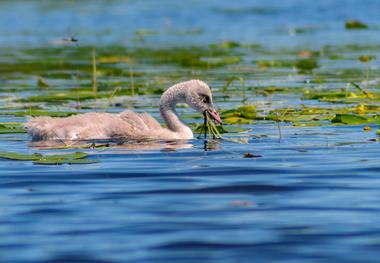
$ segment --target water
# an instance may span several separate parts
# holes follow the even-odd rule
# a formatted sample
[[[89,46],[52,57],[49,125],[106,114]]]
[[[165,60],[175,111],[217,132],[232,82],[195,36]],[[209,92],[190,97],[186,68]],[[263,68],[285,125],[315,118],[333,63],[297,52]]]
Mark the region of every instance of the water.
[[[117,43],[123,45],[137,45],[134,41],[136,37],[135,32],[144,29],[153,32],[146,37],[145,42],[152,45],[204,44],[228,40],[251,43],[261,43],[267,46],[284,46],[303,45],[318,46],[322,44],[329,44],[353,42],[378,44],[378,35],[372,30],[353,33],[344,30],[344,22],[348,19],[356,19],[368,22],[374,29],[378,29],[380,23],[378,15],[380,7],[376,0],[364,0],[359,3],[354,0],[341,0],[335,1],[323,0],[312,4],[308,1],[303,0],[283,1],[268,0],[231,2],[214,0],[210,1],[193,0],[181,2],[170,0],[159,2],[153,0],[143,1],[82,1],[78,3],[71,1],[46,1],[42,2],[17,0],[19,1],[1,1],[0,6],[0,32],[3,37],[0,40],[1,46],[21,46],[25,47],[47,45],[51,44],[63,37],[76,37],[84,44],[101,46]],[[304,34],[295,34],[296,29],[304,29]]]
[[[253,129],[248,132],[249,144],[241,144],[225,141],[214,141],[209,150],[204,152],[203,140],[197,139],[177,144],[161,142],[153,145],[123,146],[104,149],[84,150],[100,163],[84,165],[43,166],[21,161],[0,160],[0,262],[261,262],[378,262],[380,242],[379,214],[380,210],[379,145],[373,140],[378,125],[371,125],[372,132],[362,132],[363,125],[296,127],[282,122],[280,139],[275,123],[258,121],[253,124],[236,126]],[[24,51],[31,48],[58,46],[56,41],[75,33],[80,40],[79,45],[105,47],[116,45],[153,47],[209,44],[227,40],[264,45],[275,52],[243,51],[243,66],[194,71],[170,65],[133,64],[134,68],[143,75],[136,77],[136,82],[159,82],[161,86],[194,76],[200,76],[212,84],[218,106],[223,109],[241,105],[241,91],[232,94],[232,99],[223,100],[221,89],[226,75],[244,73],[247,85],[257,87],[271,85],[279,86],[314,87],[318,84],[304,84],[309,75],[299,75],[292,69],[272,69],[260,72],[250,61],[256,58],[284,58],[283,48],[320,48],[325,45],[363,44],[376,46],[380,41],[378,32],[380,4],[376,1],[266,1],[249,2],[211,1],[164,2],[148,1],[89,1],[75,2],[1,1],[0,6],[0,60],[21,63],[39,60],[41,55]],[[40,74],[57,90],[69,89],[76,85],[85,83],[86,73],[78,80],[52,75],[68,70],[63,67],[58,69],[47,68],[40,72],[6,72],[3,67],[2,88],[14,88],[16,92],[2,92],[0,106],[10,106],[10,97],[45,93],[35,88],[36,77]],[[344,51],[342,60],[324,62],[317,74],[331,73],[326,79],[326,87],[341,87],[347,81],[335,73],[347,68],[362,69],[356,58],[361,53],[380,54],[378,50]],[[248,91],[248,100],[264,111],[286,105],[327,105],[314,101],[299,100],[299,95],[254,96]],[[0,138],[0,150],[31,153],[39,150],[28,146],[30,139],[26,134],[2,134]],[[117,98],[123,106],[132,104],[140,111],[148,111],[156,117],[159,94]],[[344,21],[349,18],[361,19],[372,26],[368,31],[344,31]],[[75,102],[53,104],[41,103],[48,110],[74,110]],[[93,103],[83,103],[84,110],[103,110],[104,100]],[[140,28],[156,32],[139,40],[134,32]],[[25,117],[1,116],[0,121],[25,122]],[[114,79],[122,81],[128,76],[100,76],[99,83]],[[309,33],[292,35],[292,28],[312,28]],[[51,55],[65,62],[66,54]],[[115,105],[106,110],[117,112],[123,110]],[[258,158],[242,158],[248,152],[255,154]],[[374,74],[378,68],[378,61],[374,61],[372,67]],[[73,150],[51,150],[42,152],[69,152]],[[181,114],[194,113],[189,109],[181,109]],[[79,65],[84,62],[80,58],[72,64]],[[28,89],[19,91],[23,84]],[[129,66],[119,65],[125,71]]]

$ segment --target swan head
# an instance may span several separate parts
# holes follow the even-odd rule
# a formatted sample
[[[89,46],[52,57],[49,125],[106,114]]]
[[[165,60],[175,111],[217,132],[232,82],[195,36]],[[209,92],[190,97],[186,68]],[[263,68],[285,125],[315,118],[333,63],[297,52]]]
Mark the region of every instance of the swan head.
[[[222,121],[219,114],[215,108],[213,102],[211,90],[209,86],[205,82],[198,80],[191,80],[190,83],[191,84],[185,96],[186,103],[196,110],[201,113],[207,112],[214,120],[216,122],[220,124],[222,123]]]

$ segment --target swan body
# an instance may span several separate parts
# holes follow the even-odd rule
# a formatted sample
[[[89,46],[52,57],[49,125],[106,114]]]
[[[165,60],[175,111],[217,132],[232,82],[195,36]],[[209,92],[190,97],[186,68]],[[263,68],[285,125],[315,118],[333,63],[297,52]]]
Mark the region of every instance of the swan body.
[[[181,139],[192,139],[193,135],[192,130],[180,120],[176,112],[175,106],[179,103],[185,103],[201,113],[207,111],[214,120],[221,123],[219,115],[213,106],[211,90],[205,82],[198,80],[191,80],[179,83],[166,90],[161,97],[160,104],[160,113],[166,124],[167,128],[163,128],[160,123],[147,113],[136,113],[130,110],[126,110],[118,114],[92,112],[64,118],[42,117],[31,118],[25,125],[33,141],[54,140],[84,140],[127,139],[135,140],[144,139],[160,139],[164,140]]]

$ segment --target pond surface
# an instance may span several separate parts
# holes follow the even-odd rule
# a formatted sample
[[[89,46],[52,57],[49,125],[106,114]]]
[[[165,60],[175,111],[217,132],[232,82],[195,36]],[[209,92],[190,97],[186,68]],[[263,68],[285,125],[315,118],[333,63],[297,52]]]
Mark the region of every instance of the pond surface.
[[[44,1],[0,1],[0,152],[53,154],[60,153],[85,152],[97,163],[72,165],[37,165],[30,161],[0,160],[0,262],[6,262],[332,262],[378,262],[380,255],[380,148],[376,133],[378,126],[377,114],[380,109],[379,79],[380,35],[380,4],[376,1],[241,1],[171,1]],[[225,114],[226,127],[241,128],[245,132],[225,134],[228,139],[244,138],[247,143],[239,143],[228,140],[209,140],[205,151],[203,138],[182,142],[161,142],[82,149],[39,149],[30,145],[30,138],[19,125],[30,115],[64,116],[90,111],[119,112],[126,108],[149,113],[160,120],[157,107],[161,92],[175,83],[192,78],[204,79],[212,88],[215,102],[220,110],[235,109],[245,104],[257,107],[253,118],[239,117],[236,123]],[[178,112],[188,124],[201,123],[203,119],[182,104]],[[347,30],[344,23],[351,18],[369,24],[366,30]],[[93,50],[97,61],[97,91],[95,96],[91,80],[93,76],[92,61]],[[4,125],[15,125],[19,132],[7,130]],[[248,152],[253,158],[244,158]]]

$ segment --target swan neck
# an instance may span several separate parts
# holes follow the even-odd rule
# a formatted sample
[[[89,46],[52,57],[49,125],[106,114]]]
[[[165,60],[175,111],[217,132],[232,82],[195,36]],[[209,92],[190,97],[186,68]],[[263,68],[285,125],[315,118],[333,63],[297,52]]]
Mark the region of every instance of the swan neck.
[[[169,130],[170,130],[176,133],[184,133],[186,138],[192,138],[193,136],[191,129],[185,124],[181,121],[176,111],[176,107],[177,103],[186,102],[185,87],[179,85],[175,85],[170,88],[166,91],[163,94],[160,101],[160,112]]]

